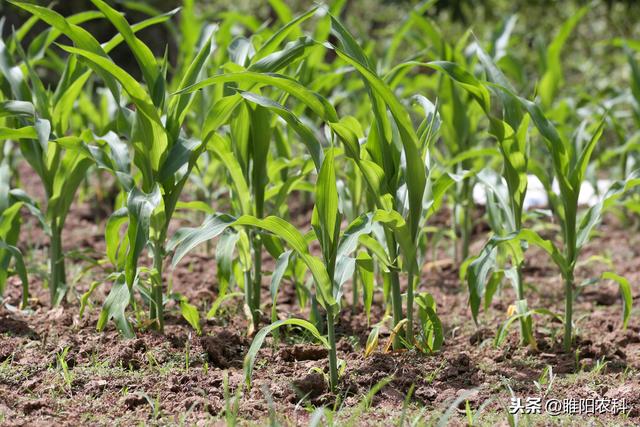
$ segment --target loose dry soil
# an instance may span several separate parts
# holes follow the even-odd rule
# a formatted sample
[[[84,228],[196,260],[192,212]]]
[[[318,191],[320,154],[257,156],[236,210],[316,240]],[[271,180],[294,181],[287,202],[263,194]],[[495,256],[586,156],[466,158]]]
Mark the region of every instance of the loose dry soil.
[[[323,375],[327,364],[327,352],[294,330],[278,345],[269,337],[257,361],[251,390],[241,394],[236,414],[240,423],[255,425],[269,424],[270,413],[284,425],[309,425],[315,405],[341,409],[335,420],[350,425],[390,425],[399,423],[406,394],[413,389],[404,422],[435,423],[447,409],[453,410],[446,425],[466,425],[465,399],[474,412],[480,408],[476,425],[509,425],[506,416],[511,390],[519,397],[578,398],[624,398],[631,409],[627,415],[540,416],[521,417],[521,425],[640,425],[640,318],[635,308],[627,330],[622,330],[621,303],[616,285],[603,283],[589,287],[578,298],[576,306],[577,340],[574,353],[563,353],[560,341],[563,326],[549,317],[535,316],[538,350],[518,346],[517,325],[500,348],[492,346],[497,326],[505,320],[514,295],[506,286],[476,326],[471,319],[465,290],[460,287],[457,269],[441,249],[438,262],[426,265],[419,286],[435,296],[445,331],[445,343],[441,352],[429,355],[409,351],[384,352],[390,333],[383,330],[378,351],[365,359],[363,350],[370,328],[360,306],[354,314],[347,305],[338,324],[339,356],[346,364],[337,396],[328,392]],[[85,270],[104,253],[103,229],[106,215],[95,200],[80,200],[70,213],[64,233],[65,250],[69,251],[69,278],[79,277],[63,306],[50,310],[47,291],[41,286],[46,270],[47,241],[32,218],[28,218],[21,247],[27,255],[33,296],[26,312],[14,310],[20,299],[20,284],[12,276],[0,312],[0,424],[9,426],[92,425],[226,425],[225,408],[243,384],[242,360],[252,340],[246,336],[247,324],[238,300],[227,303],[215,319],[203,321],[203,335],[198,337],[169,302],[165,334],[139,330],[135,340],[122,340],[111,323],[103,333],[96,332],[96,322],[108,285],[98,287],[83,317],[79,317],[79,296],[106,273],[99,267]],[[640,295],[640,232],[621,226],[616,219],[608,217],[600,232],[584,251],[577,275],[579,282],[612,268],[631,282],[635,302]],[[216,296],[215,261],[203,248],[169,272],[174,291],[185,295],[205,313]],[[563,303],[562,287],[557,271],[542,252],[531,248],[527,254],[526,276],[529,305],[562,312]],[[282,317],[304,315],[296,305],[295,291],[283,283],[277,309]],[[391,378],[366,408],[364,396],[378,381]],[[383,318],[380,292],[374,300],[371,325]],[[548,366],[556,376],[552,384],[537,385]],[[477,251],[485,235],[480,226],[472,249]],[[309,210],[298,210],[302,227],[309,219]],[[273,260],[264,255],[265,271],[273,267]],[[229,379],[227,398],[224,389],[225,377]],[[594,255],[610,259],[611,267]],[[451,403],[462,396],[459,409]],[[267,276],[263,290],[268,301]]]

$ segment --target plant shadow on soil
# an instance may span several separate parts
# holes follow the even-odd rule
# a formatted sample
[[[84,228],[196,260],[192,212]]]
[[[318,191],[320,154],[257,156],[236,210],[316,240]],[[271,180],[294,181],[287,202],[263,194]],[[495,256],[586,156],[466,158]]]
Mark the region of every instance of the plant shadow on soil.
[[[535,317],[538,347],[536,351],[518,346],[517,327],[513,327],[505,343],[496,349],[492,344],[498,325],[503,322],[514,293],[505,287],[476,326],[471,319],[465,290],[460,287],[457,268],[446,262],[424,269],[419,289],[433,293],[445,331],[445,342],[441,352],[429,356],[411,351],[383,352],[390,334],[381,334],[379,350],[365,359],[362,350],[370,329],[360,306],[355,313],[346,305],[338,322],[338,356],[347,364],[336,396],[328,392],[323,374],[328,361],[326,351],[293,331],[277,344],[269,337],[256,363],[251,389],[241,395],[236,416],[241,423],[266,424],[272,411],[280,424],[307,425],[316,406],[342,409],[334,418],[340,423],[358,425],[390,425],[401,420],[406,393],[413,390],[404,421],[420,420],[419,424],[435,423],[457,397],[464,396],[473,412],[484,405],[476,421],[481,425],[507,425],[507,410],[512,390],[518,397],[589,398],[624,398],[630,410],[626,416],[608,414],[566,418],[543,415],[523,419],[526,425],[558,425],[591,423],[596,419],[604,425],[639,425],[640,419],[640,322],[635,309],[627,329],[622,329],[620,298],[616,287],[605,283],[591,287],[577,298],[577,337],[574,353],[564,353],[560,342],[561,324],[546,317]],[[237,300],[226,304],[217,318],[203,321],[203,334],[199,338],[170,302],[165,335],[150,331],[138,331],[136,340],[123,340],[111,323],[103,334],[95,331],[99,308],[108,286],[98,287],[83,318],[79,318],[78,296],[85,292],[97,271],[92,270],[77,282],[62,307],[49,310],[47,292],[38,273],[30,275],[32,296],[28,313],[7,308],[18,304],[21,290],[18,280],[10,278],[0,314],[0,425],[158,424],[225,425],[225,407],[244,383],[242,361],[252,340],[246,337],[247,323]],[[612,218],[607,218],[599,234],[585,250],[582,259],[593,260],[580,266],[577,277],[581,280],[599,276],[607,267],[591,255],[608,254],[616,272],[626,277],[633,285],[640,283],[640,233],[630,234]],[[69,216],[65,233],[65,251],[81,250],[85,259],[69,263],[72,276],[87,266],[87,257],[99,258],[104,251],[101,220],[89,201],[78,203]],[[205,312],[215,298],[215,260],[203,253],[190,255],[172,272],[172,287]],[[530,307],[546,307],[560,313],[563,305],[562,286],[556,270],[541,251],[529,249],[525,274]],[[31,271],[41,270],[48,241],[36,228],[34,218],[27,218],[29,232],[22,243]],[[277,306],[280,316],[303,315],[295,302],[295,290],[283,284]],[[377,292],[371,314],[371,325],[383,318],[381,294]],[[448,425],[465,425],[464,400],[448,421]],[[372,387],[390,377],[389,381],[364,408],[363,398]],[[549,366],[556,377],[551,385],[543,384]],[[482,244],[484,232],[477,235],[472,252]],[[265,270],[273,269],[274,261],[264,255]],[[299,209],[304,222],[309,222],[309,210]],[[632,286],[634,300],[640,296],[640,288]],[[225,394],[224,377],[228,377],[229,391]],[[263,291],[268,302],[266,281]]]

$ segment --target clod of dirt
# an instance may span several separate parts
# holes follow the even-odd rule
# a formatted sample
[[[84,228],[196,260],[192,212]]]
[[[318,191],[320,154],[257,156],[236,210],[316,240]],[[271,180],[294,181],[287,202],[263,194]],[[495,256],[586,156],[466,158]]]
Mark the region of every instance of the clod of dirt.
[[[485,340],[493,337],[493,333],[490,329],[486,328],[482,328],[473,333],[469,339],[470,344],[474,345],[479,344],[480,344]]]
[[[468,354],[462,351],[459,355],[449,362],[449,366],[443,373],[442,378],[450,378],[467,373],[471,370],[471,360]]]
[[[301,345],[300,344],[284,348],[279,352],[279,357],[284,361],[291,362],[295,361],[318,360],[326,358],[328,354],[328,350],[320,346],[306,345]]]
[[[241,367],[245,351],[245,344],[243,339],[240,335],[224,330],[215,335],[200,337],[200,343],[207,356],[209,363],[216,367],[224,369],[231,367]]]
[[[100,395],[106,389],[107,385],[107,381],[105,380],[92,380],[87,383],[85,388],[87,393],[88,394],[95,397]]]
[[[22,407],[22,412],[23,410],[24,414],[29,415],[38,411],[41,411],[42,409],[47,407],[47,403],[45,399],[36,399],[38,400],[33,400],[25,402]]]
[[[21,389],[27,391],[34,391],[36,388],[41,382],[41,378],[40,378],[36,376],[36,377],[30,379],[26,381],[22,384]]]
[[[424,403],[431,402],[437,397],[437,391],[435,388],[427,386],[420,386],[415,390],[414,395],[416,399]]]
[[[616,339],[618,346],[625,347],[630,344],[635,344],[640,343],[640,334],[636,331],[629,329],[619,332],[620,336]]]
[[[587,299],[590,299],[594,301],[599,305],[606,306],[610,306],[616,304],[618,300],[617,294],[604,290],[602,291],[597,291],[588,293],[583,296]]]
[[[4,362],[12,356],[14,349],[9,346],[4,347],[0,348],[0,363]]]
[[[137,370],[142,366],[142,353],[147,349],[144,343],[140,338],[132,341],[123,343],[123,347],[117,350],[116,354],[111,357],[111,362],[113,366],[121,365],[122,367]]]
[[[349,341],[345,339],[341,339],[337,344],[337,350],[343,352],[348,353],[353,351],[353,346]]]
[[[302,397],[305,396],[311,399],[321,396],[324,392],[326,388],[326,383],[322,374],[315,372],[309,374],[302,378],[298,380],[294,380],[292,384],[294,391]]]
[[[187,397],[182,403],[186,411],[192,411],[196,410],[199,411],[206,410],[210,415],[215,416],[219,414],[222,409],[222,403],[220,399],[216,397],[205,398],[199,397]]]
[[[19,320],[7,315],[3,315],[5,316],[0,317],[0,335],[5,333],[14,336],[20,336],[27,337],[31,339],[38,339],[38,335],[33,329],[29,327],[27,323],[21,320]]]
[[[127,409],[132,410],[146,402],[146,400],[143,396],[136,394],[130,394],[123,399],[123,402]]]

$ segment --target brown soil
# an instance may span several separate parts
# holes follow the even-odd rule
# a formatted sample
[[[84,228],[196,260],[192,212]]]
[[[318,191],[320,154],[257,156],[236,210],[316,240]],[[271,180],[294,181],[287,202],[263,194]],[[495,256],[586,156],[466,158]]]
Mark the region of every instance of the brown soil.
[[[535,316],[538,350],[520,347],[515,324],[503,346],[493,347],[493,338],[513,299],[513,292],[505,286],[476,326],[470,318],[466,291],[460,287],[457,269],[452,262],[434,262],[424,269],[420,289],[434,294],[445,331],[445,344],[440,352],[428,355],[413,351],[383,352],[389,339],[389,330],[382,331],[378,351],[365,359],[363,348],[370,330],[360,306],[354,313],[346,302],[338,324],[338,356],[346,365],[337,395],[329,392],[326,385],[327,352],[293,329],[276,342],[268,337],[255,365],[252,387],[241,392],[244,381],[242,362],[252,340],[246,336],[247,325],[239,300],[229,301],[215,319],[203,321],[203,335],[199,338],[170,302],[164,334],[139,330],[135,340],[122,340],[111,323],[102,334],[95,331],[100,306],[109,285],[99,286],[83,318],[79,318],[78,299],[91,283],[107,274],[100,268],[91,269],[76,283],[62,307],[49,310],[47,291],[42,288],[47,240],[29,217],[22,248],[28,256],[32,294],[28,311],[15,310],[21,294],[17,278],[11,277],[0,312],[0,425],[114,425],[153,424],[226,425],[225,408],[238,393],[238,419],[265,424],[272,408],[281,424],[308,425],[313,405],[342,409],[339,420],[356,425],[388,425],[399,420],[406,394],[412,390],[406,423],[424,408],[423,423],[434,422],[457,397],[464,396],[474,411],[483,405],[480,425],[506,425],[510,388],[518,397],[543,396],[547,385],[537,386],[547,365],[557,376],[547,395],[556,399],[597,397],[624,398],[631,409],[627,416],[602,415],[579,418],[531,418],[532,425],[602,422],[606,425],[640,425],[640,322],[635,309],[627,330],[622,329],[620,298],[616,286],[605,283],[587,288],[578,298],[575,309],[577,328],[576,351],[568,354],[561,349],[562,325],[545,316]],[[593,254],[609,256],[616,272],[629,280],[635,300],[640,296],[640,244],[640,234],[625,229],[609,218],[602,231],[585,250],[581,259],[588,261]],[[186,296],[204,315],[215,298],[215,260],[202,249],[187,257],[171,274],[172,290]],[[79,250],[90,259],[102,259],[104,219],[88,200],[71,210],[64,233],[65,250]],[[528,250],[526,274],[529,305],[563,311],[562,286],[556,270],[541,251]],[[296,304],[295,291],[283,284],[277,308],[282,317],[304,315]],[[578,282],[593,277],[610,268],[594,259],[578,268]],[[79,274],[90,262],[79,258],[69,260],[69,277]],[[381,293],[377,291],[371,315],[371,326],[382,318]],[[390,379],[365,409],[364,397],[374,384]],[[464,402],[449,420],[449,425],[464,425]],[[275,262],[265,253],[264,268],[267,272]],[[478,250],[484,236],[478,235],[472,251]],[[449,257],[440,250],[439,260]],[[265,279],[265,302],[269,299]]]

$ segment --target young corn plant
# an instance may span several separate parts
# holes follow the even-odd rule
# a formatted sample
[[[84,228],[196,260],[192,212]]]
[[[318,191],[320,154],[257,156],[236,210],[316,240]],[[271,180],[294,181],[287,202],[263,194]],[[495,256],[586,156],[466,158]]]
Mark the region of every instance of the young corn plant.
[[[529,124],[528,116],[523,116],[522,109],[509,95],[498,89],[494,89],[494,94],[501,103],[501,115],[496,117],[491,108],[491,85],[481,83],[470,73],[453,63],[441,63],[440,68],[475,98],[490,121],[490,134],[496,139],[503,161],[502,178],[488,168],[478,174],[479,180],[487,190],[487,208],[489,216],[489,222],[494,232],[494,237],[487,242],[478,256],[461,269],[461,276],[466,275],[470,296],[469,301],[473,317],[476,322],[482,300],[485,296],[485,308],[489,305],[494,292],[504,277],[508,278],[513,284],[516,295],[516,305],[520,318],[521,337],[524,344],[535,348],[531,316],[524,314],[528,311],[524,290],[523,269],[526,244],[524,240],[517,243],[510,241],[503,245],[496,245],[496,241],[520,231],[523,225],[523,209],[528,183],[527,171],[528,165],[527,135]],[[489,55],[477,46],[477,53],[489,82],[502,85],[512,90],[510,84]],[[498,268],[505,256],[511,259],[511,268],[502,269]],[[500,248],[507,253],[498,258]]]
[[[560,134],[538,105],[522,98],[516,97],[521,106],[527,111],[551,154],[553,176],[558,184],[559,192],[553,190],[551,176],[540,169],[536,174],[545,187],[554,216],[560,225],[562,233],[562,247],[560,248],[551,241],[543,239],[531,230],[527,230],[524,236],[526,240],[539,246],[547,252],[559,268],[564,281],[565,299],[564,328],[563,345],[566,351],[570,351],[573,341],[573,303],[579,288],[575,282],[574,273],[581,250],[589,240],[593,229],[600,223],[604,211],[608,208],[628,190],[640,184],[640,169],[630,173],[624,180],[616,181],[595,204],[580,215],[578,200],[592,153],[603,131],[604,120],[590,129],[592,137],[582,147],[573,144]],[[616,275],[609,274],[605,277],[618,281],[623,295],[628,295],[629,291],[624,280],[618,280]],[[630,311],[631,299],[623,298],[625,317]]]
[[[227,173],[231,191],[231,205],[234,215],[250,215],[260,218],[264,217],[267,203],[273,198],[274,204],[282,210],[288,191],[294,190],[313,166],[303,161],[301,175],[288,176],[296,165],[295,161],[284,163],[282,159],[269,157],[272,150],[283,156],[290,156],[291,148],[281,132],[278,118],[284,120],[310,150],[313,162],[318,168],[321,161],[322,151],[320,143],[311,129],[297,118],[298,113],[290,110],[283,104],[290,96],[303,98],[302,107],[306,106],[331,118],[335,117],[335,110],[324,100],[318,103],[313,93],[304,90],[300,84],[284,75],[268,74],[295,67],[299,62],[310,55],[314,42],[304,37],[288,43],[279,51],[279,44],[302,23],[316,14],[317,8],[313,8],[276,31],[261,45],[254,47],[253,41],[243,38],[234,39],[229,49],[230,62],[224,66],[234,72],[213,77],[189,88],[184,93],[191,93],[204,87],[217,85],[225,96],[219,99],[220,105],[210,110],[203,132],[211,140],[207,145],[207,151],[222,164]],[[230,232],[224,233],[218,252],[220,259],[229,261],[219,262],[221,285],[219,297],[224,297],[230,277],[230,258],[235,247],[239,250],[243,273],[233,275],[244,291],[246,305],[250,311],[254,327],[258,326],[261,315],[262,254],[264,245],[270,246],[259,233],[249,230],[248,235]],[[279,102],[267,98],[261,93],[265,85],[281,90]],[[275,167],[281,171],[280,179],[270,179],[268,172]],[[211,117],[215,117],[215,127],[211,125]],[[248,240],[248,248],[242,243]]]
[[[11,188],[11,175],[8,155],[0,163],[0,299],[2,299],[10,272],[9,268],[12,258],[14,259],[15,269],[22,283],[22,292],[21,307],[26,308],[28,303],[29,291],[27,273],[21,251],[16,246],[19,237],[22,220],[20,211],[24,205],[28,207],[35,213],[42,215],[31,200],[20,190]],[[5,115],[8,109],[6,103],[0,103],[0,115]],[[6,131],[0,126],[0,135]],[[6,148],[11,147],[7,143]]]
[[[341,48],[327,44],[341,59],[357,71],[366,88],[374,116],[365,146],[367,157],[362,158],[358,136],[353,124],[343,121],[341,126],[332,125],[333,130],[339,135],[346,147],[346,152],[359,168],[370,192],[376,209],[387,212],[406,212],[402,227],[396,227],[397,223],[391,221],[384,227],[387,256],[395,265],[386,275],[390,283],[391,300],[394,329],[404,319],[400,280],[400,246],[404,249],[404,265],[408,278],[406,322],[406,341],[413,344],[414,277],[417,273],[416,248],[427,178],[424,157],[420,143],[406,110],[386,83],[374,72],[374,65],[354,38],[337,18],[331,16],[331,31],[340,43]],[[394,339],[394,348],[401,347],[400,335]],[[400,244],[399,239],[404,240],[404,245]]]
[[[125,207],[114,213],[107,228],[107,250],[114,265],[124,271],[125,291],[114,285],[112,291],[114,300],[104,307],[110,317],[123,316],[122,311],[132,297],[134,285],[138,283],[138,259],[147,245],[153,255],[152,286],[146,293],[150,303],[150,317],[159,330],[163,330],[163,263],[168,226],[177,205],[179,196],[196,159],[205,147],[206,141],[191,139],[180,130],[194,96],[186,94],[167,100],[166,60],[159,62],[147,46],[136,37],[135,31],[149,23],[132,27],[121,14],[101,0],[94,0],[94,4],[103,16],[115,26],[119,33],[115,41],[126,42],[139,65],[146,87],[108,58],[107,51],[113,45],[102,46],[85,30],[51,10],[24,3],[15,3],[70,37],[75,46],[60,46],[71,55],[70,63],[86,65],[102,78],[116,100],[118,127],[133,149],[133,161],[141,178],[140,188],[136,187],[134,176],[127,176],[121,168],[113,170],[128,194]],[[176,76],[178,90],[196,82],[212,51],[211,37],[206,35],[183,75]],[[80,138],[68,138],[62,143],[71,148],[87,162],[97,161],[100,166],[118,165],[123,156],[111,150],[111,160],[105,162],[103,153],[99,155]],[[118,230],[125,220],[128,224],[126,244],[130,247],[118,249],[120,241]],[[163,22],[173,14],[172,13],[150,19],[151,23]],[[122,105],[125,96],[135,106],[135,110]],[[131,328],[125,329],[126,334],[132,336]]]
[[[16,132],[11,139],[20,140],[20,149],[24,157],[41,179],[46,195],[45,231],[50,237],[50,275],[49,286],[52,304],[57,304],[65,295],[67,278],[62,243],[62,232],[65,220],[77,190],[83,181],[89,168],[93,163],[91,157],[72,149],[67,149],[61,141],[72,139],[68,134],[73,130],[71,126],[74,104],[92,74],[90,70],[73,57],[64,63],[62,75],[54,91],[47,90],[33,67],[43,61],[44,54],[50,51],[49,47],[64,33],[101,51],[104,55],[124,40],[121,36],[116,36],[102,46],[77,24],[102,16],[96,11],[74,15],[66,19],[49,9],[18,2],[12,3],[34,14],[31,21],[41,19],[52,26],[35,37],[25,52],[22,48],[21,41],[32,26],[27,23],[14,36],[9,44],[1,43],[1,53],[4,57],[2,75],[5,82],[2,87],[5,98],[21,102],[20,116],[14,118],[13,126]],[[136,31],[169,18],[170,14],[142,23],[131,31]],[[21,62],[13,62],[11,52],[20,57]],[[115,83],[110,78],[108,83]]]
[[[69,61],[58,84],[55,93],[47,90],[34,69],[32,61],[23,50],[19,39],[10,44],[15,47],[16,56],[20,57],[20,62],[14,61],[4,42],[0,42],[0,54],[4,56],[2,71],[3,82],[2,89],[5,98],[11,100],[5,103],[12,111],[10,128],[4,130],[2,137],[19,142],[19,146],[23,156],[38,175],[44,187],[46,202],[46,231],[50,238],[49,254],[50,266],[49,291],[52,306],[59,303],[64,296],[67,282],[62,244],[62,232],[65,220],[77,189],[92,162],[72,151],[64,150],[61,146],[51,141],[67,133],[69,116],[73,107],[73,100],[83,85],[84,81],[71,79],[76,71],[77,61]]]
[[[357,247],[360,237],[371,232],[371,223],[376,220],[385,220],[381,214],[361,215],[341,232],[340,226],[342,215],[339,211],[335,169],[335,148],[329,148],[321,164],[315,188],[316,203],[312,219],[312,231],[304,235],[293,226],[279,217],[269,216],[262,219],[247,214],[236,219],[228,215],[217,215],[197,229],[184,230],[175,246],[177,260],[197,244],[221,234],[225,228],[250,227],[272,235],[285,242],[292,250],[282,251],[279,263],[293,253],[302,261],[311,273],[315,287],[315,297],[326,314],[327,339],[312,322],[300,319],[279,320],[263,328],[257,333],[249,350],[245,362],[245,373],[249,382],[257,353],[269,333],[285,325],[294,325],[304,328],[320,341],[329,351],[329,383],[334,391],[338,381],[338,363],[336,349],[335,323],[340,311],[342,290],[342,286],[353,273],[357,260],[349,256]],[[315,256],[310,253],[309,246],[312,240],[318,240],[322,256]],[[401,217],[394,220],[401,221]]]
[[[490,116],[492,133],[507,129],[504,125],[509,123],[520,110],[528,115],[544,141],[551,158],[550,170],[546,170],[538,163],[529,166],[544,185],[555,218],[560,225],[562,236],[562,246],[541,237],[532,229],[517,229],[511,234],[493,237],[486,246],[469,276],[472,294],[475,290],[477,303],[484,282],[475,280],[475,276],[486,276],[491,264],[491,253],[498,245],[507,244],[513,252],[517,264],[522,262],[522,241],[538,246],[548,253],[560,270],[564,282],[565,300],[563,347],[570,352],[573,340],[573,304],[578,288],[575,283],[574,272],[581,250],[588,241],[592,230],[600,221],[604,210],[631,188],[639,184],[639,171],[631,173],[625,180],[615,182],[597,203],[580,215],[578,202],[581,188],[591,156],[603,131],[604,121],[590,129],[591,137],[584,145],[573,143],[561,134],[543,112],[539,105],[514,94],[495,65],[480,51],[489,79],[495,81],[489,86],[496,90],[505,108],[505,121],[501,124]],[[489,114],[489,90],[469,73],[448,73],[481,102],[485,102],[484,110]],[[532,313],[551,314],[548,310],[540,309],[533,311],[521,304],[516,317],[526,321],[525,327],[530,331],[531,324],[528,318]],[[514,166],[519,166],[525,158],[521,155],[505,156]],[[624,296],[628,294],[624,281],[617,280]],[[625,313],[629,313],[629,299],[624,297]],[[510,150],[502,148],[503,153],[509,154],[518,144],[512,145]],[[509,167],[505,166],[505,178],[509,183]],[[555,178],[559,191],[554,190],[552,183]],[[615,277],[609,274],[607,278]]]

